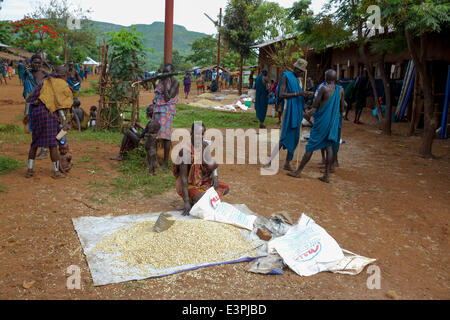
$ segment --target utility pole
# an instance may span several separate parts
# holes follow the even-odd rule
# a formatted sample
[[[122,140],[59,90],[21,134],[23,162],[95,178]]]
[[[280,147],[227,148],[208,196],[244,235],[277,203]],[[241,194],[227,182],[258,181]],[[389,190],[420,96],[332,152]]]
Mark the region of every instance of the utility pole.
[[[172,63],[173,40],[173,22],[174,4],[174,0],[166,0],[165,3],[165,31],[164,54],[164,64]]]
[[[222,19],[222,8],[220,8],[219,21],[214,21],[208,14],[204,13],[204,14],[210,21],[214,23],[214,25],[218,26],[218,46],[217,65],[217,74],[216,78],[218,81],[220,66],[221,47],[221,35],[220,31]],[[224,52],[224,60],[225,58],[225,50]]]
[[[221,33],[220,31],[222,19],[222,8],[220,8],[219,20],[218,35],[218,44],[217,67],[216,82],[220,92],[220,88],[218,84],[220,72],[220,66],[221,48]]]

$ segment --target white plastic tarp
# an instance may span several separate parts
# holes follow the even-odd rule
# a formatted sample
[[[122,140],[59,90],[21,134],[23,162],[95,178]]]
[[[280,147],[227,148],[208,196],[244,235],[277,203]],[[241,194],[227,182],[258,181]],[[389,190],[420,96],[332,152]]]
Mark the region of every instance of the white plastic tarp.
[[[132,215],[128,215],[116,217],[107,216],[101,217],[82,217],[72,219],[74,227],[77,233],[91,273],[94,285],[99,286],[110,284],[156,277],[161,277],[186,271],[193,270],[214,265],[236,263],[255,260],[247,253],[243,253],[231,252],[223,257],[223,260],[219,262],[177,266],[171,268],[158,270],[149,265],[148,269],[144,274],[142,270],[135,268],[131,268],[125,264],[114,259],[119,253],[115,255],[93,250],[100,239],[117,231],[123,228],[127,228],[136,223],[147,221],[156,221],[161,213],[147,213],[149,214]],[[255,233],[242,229],[240,234],[255,248],[256,256],[261,257],[267,255],[267,248],[266,243],[259,239]],[[176,219],[198,219],[192,216],[184,216],[178,212],[168,212]],[[234,206],[242,211],[249,211],[245,205]],[[227,258],[227,256],[235,257],[233,259]],[[236,254],[241,254],[239,255],[236,259]]]

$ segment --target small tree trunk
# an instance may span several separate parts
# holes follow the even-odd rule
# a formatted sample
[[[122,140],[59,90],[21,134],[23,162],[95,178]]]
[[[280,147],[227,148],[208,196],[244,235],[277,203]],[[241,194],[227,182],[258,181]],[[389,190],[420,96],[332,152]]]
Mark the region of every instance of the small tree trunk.
[[[421,38],[420,52],[418,49],[414,41],[412,34],[405,27],[405,34],[408,46],[408,50],[412,57],[417,70],[420,75],[420,83],[423,91],[424,99],[424,130],[422,142],[419,152],[424,158],[432,158],[432,144],[435,136],[436,124],[433,120],[433,115],[434,111],[433,104],[433,96],[431,84],[431,78],[427,71],[426,65],[426,61],[424,58],[424,47],[426,44],[426,34],[424,33]],[[422,54],[419,56],[419,52]]]
[[[240,66],[239,77],[239,81],[238,85],[239,95],[242,95],[242,86],[243,80],[242,82],[243,78],[242,80],[243,74],[243,62],[244,60],[242,54],[240,57]]]
[[[391,135],[391,129],[392,109],[391,96],[389,79],[388,78],[386,72],[385,60],[385,56],[383,53],[380,58],[380,66],[381,76],[385,93],[385,103],[386,107],[385,114],[386,116],[384,120],[383,133],[387,135]]]
[[[410,118],[411,119],[410,124],[410,126],[408,132],[408,136],[412,136],[414,133],[416,129],[419,115],[418,106],[419,93],[418,95],[419,87],[420,74],[417,71],[415,78],[413,90],[414,90],[413,97],[412,110]]]
[[[365,51],[365,44],[361,44],[359,48],[359,52],[365,66],[367,70],[368,76],[373,90],[375,107],[376,106],[377,107],[377,111],[379,118],[379,123],[380,125],[383,121],[381,110],[381,107],[379,103],[379,96],[378,91],[376,87],[376,83],[374,73],[372,72],[372,68],[370,64],[369,60]]]

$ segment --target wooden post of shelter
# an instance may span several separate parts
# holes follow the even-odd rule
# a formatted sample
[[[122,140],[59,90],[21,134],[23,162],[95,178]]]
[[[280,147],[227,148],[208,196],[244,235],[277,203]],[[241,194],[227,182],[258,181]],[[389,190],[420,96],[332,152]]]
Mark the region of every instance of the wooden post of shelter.
[[[99,85],[99,93],[100,97],[99,102],[99,106],[97,111],[96,128],[98,130],[104,129],[106,120],[104,118],[105,111],[104,111],[107,107],[107,103],[105,97],[105,92],[107,84],[108,79],[107,78],[107,58],[109,47],[103,39],[104,44],[102,50],[102,62],[100,70]]]

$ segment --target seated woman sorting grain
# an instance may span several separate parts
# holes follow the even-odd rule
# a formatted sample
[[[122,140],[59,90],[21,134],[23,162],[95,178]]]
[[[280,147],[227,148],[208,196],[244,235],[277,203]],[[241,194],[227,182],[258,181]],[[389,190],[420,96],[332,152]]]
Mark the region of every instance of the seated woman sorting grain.
[[[219,182],[217,170],[218,166],[217,162],[213,160],[210,152],[207,148],[209,144],[203,138],[206,130],[205,126],[200,122],[196,122],[192,125],[191,132],[191,146],[183,147],[179,153],[177,161],[173,166],[173,173],[176,179],[176,185],[177,193],[184,199],[184,210],[183,215],[188,215],[193,205],[198,202],[207,190],[214,187],[220,198],[221,198],[229,192],[229,188],[226,184]],[[200,159],[195,159],[195,150],[199,151]]]

